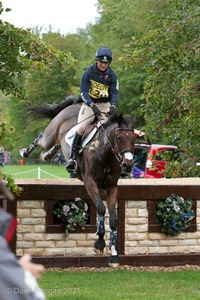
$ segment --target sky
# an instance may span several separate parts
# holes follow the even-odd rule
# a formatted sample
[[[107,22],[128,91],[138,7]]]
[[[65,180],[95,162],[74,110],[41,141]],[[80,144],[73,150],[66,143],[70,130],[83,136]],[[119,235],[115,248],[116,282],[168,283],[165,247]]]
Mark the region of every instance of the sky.
[[[38,26],[43,28],[42,32],[48,32],[50,24],[53,32],[58,32],[58,31],[62,34],[75,33],[78,28],[84,29],[87,23],[95,23],[95,21],[98,17],[97,7],[95,6],[98,2],[98,0],[1,0],[4,9],[6,8],[10,8],[13,10],[10,12],[6,12],[2,13],[0,17],[4,21],[11,23],[16,27],[19,27],[25,29],[34,27]]]

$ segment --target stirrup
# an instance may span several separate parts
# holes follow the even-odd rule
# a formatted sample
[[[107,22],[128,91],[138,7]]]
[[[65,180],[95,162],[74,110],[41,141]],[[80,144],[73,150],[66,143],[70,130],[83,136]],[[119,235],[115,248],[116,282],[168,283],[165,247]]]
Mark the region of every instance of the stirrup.
[[[77,171],[77,164],[76,160],[71,159],[67,162],[66,166],[66,170],[70,173],[76,173]]]

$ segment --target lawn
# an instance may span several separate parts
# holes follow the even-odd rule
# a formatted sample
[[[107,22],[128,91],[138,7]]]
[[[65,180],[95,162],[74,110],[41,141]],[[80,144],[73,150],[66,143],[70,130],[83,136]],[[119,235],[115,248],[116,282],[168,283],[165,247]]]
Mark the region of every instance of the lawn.
[[[155,271],[121,270],[97,270],[93,269],[90,271],[69,271],[65,270],[61,271],[47,271],[42,274],[39,284],[46,296],[47,300],[66,300],[64,299],[77,300],[79,299],[84,300],[110,300],[114,299],[125,300],[143,299],[154,300],[173,300],[200,299],[200,294],[199,271],[195,270],[165,271]]]
[[[43,164],[39,164],[37,165],[7,165],[0,169],[0,170],[3,174],[7,174],[12,175],[14,179],[25,178],[25,179],[34,178],[69,178],[69,174],[66,170],[64,165],[59,166]]]

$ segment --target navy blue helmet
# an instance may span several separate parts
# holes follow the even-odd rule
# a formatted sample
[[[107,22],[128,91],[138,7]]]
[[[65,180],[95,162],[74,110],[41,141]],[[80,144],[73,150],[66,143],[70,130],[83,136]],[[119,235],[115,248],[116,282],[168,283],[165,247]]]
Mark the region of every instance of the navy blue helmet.
[[[95,60],[105,62],[109,62],[109,63],[111,62],[113,57],[112,56],[112,52],[110,48],[106,47],[101,47],[96,51],[95,56]]]

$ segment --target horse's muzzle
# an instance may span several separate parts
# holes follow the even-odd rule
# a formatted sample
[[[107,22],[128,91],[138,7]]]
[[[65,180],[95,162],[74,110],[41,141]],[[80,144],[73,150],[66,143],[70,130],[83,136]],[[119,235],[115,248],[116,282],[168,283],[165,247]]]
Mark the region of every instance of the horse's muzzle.
[[[130,152],[125,152],[124,155],[122,163],[122,173],[128,175],[130,174],[133,166],[134,161],[133,160],[133,154]]]

